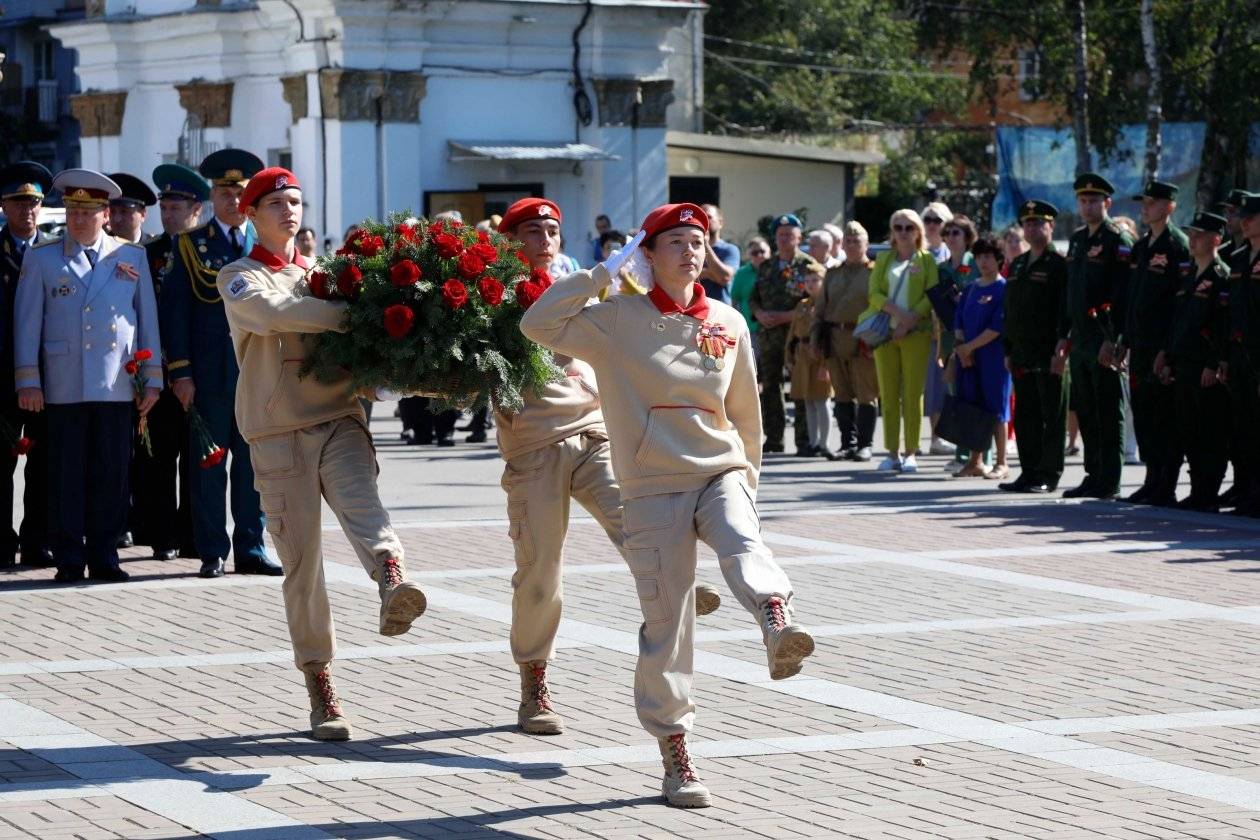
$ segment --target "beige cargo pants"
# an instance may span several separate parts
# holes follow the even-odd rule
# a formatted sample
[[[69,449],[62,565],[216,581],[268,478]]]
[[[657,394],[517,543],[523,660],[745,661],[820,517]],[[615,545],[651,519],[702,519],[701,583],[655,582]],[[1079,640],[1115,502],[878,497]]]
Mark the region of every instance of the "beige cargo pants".
[[[563,596],[562,552],[568,526],[571,499],[577,500],[604,528],[613,544],[620,550],[622,546],[622,519],[619,487],[612,472],[609,444],[602,436],[581,433],[506,461],[501,483],[507,495],[510,534],[514,546],[516,569],[512,579],[513,592],[510,643],[513,659],[520,664],[553,658],[555,638],[561,618]]]
[[[639,655],[635,679],[635,701],[640,722],[649,733],[658,738],[690,731],[696,711],[692,698],[695,611],[694,589],[698,539],[708,545],[717,555],[722,574],[735,597],[762,624],[762,607],[772,595],[790,601],[792,592],[789,580],[761,538],[758,514],[743,471],[733,470],[716,477],[699,490],[635,498],[624,502],[625,556],[635,578],[644,621],[639,634]]]
[[[267,527],[284,570],[283,595],[296,664],[303,671],[317,671],[335,658],[335,632],[325,582],[321,543],[321,497],[327,500],[362,564],[374,581],[379,579],[383,560],[392,557],[402,561],[403,550],[378,495],[376,454],[368,432],[358,420],[348,417],[287,433],[263,438],[250,443],[251,459]]]

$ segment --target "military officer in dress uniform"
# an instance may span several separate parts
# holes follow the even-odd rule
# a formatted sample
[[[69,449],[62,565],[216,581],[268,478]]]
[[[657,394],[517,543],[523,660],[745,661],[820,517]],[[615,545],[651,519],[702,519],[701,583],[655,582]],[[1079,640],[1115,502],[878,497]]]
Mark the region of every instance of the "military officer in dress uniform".
[[[147,215],[147,208],[154,206],[157,202],[157,197],[145,182],[131,174],[120,172],[107,175],[122,189],[122,194],[117,198],[110,201],[108,229],[111,235],[128,242],[141,243],[144,238],[142,227]]]
[[[128,494],[128,471],[135,420],[133,402],[144,417],[158,400],[162,378],[157,310],[144,249],[105,234],[108,201],[122,192],[114,182],[99,172],[72,168],[58,174],[52,185],[63,192],[68,227],[64,239],[31,249],[24,259],[16,297],[15,376],[19,405],[24,411],[46,411],[48,428],[49,490],[49,530],[60,582],[82,581],[85,565],[94,580],[121,581],[129,576],[119,568],[116,543],[125,526]],[[139,396],[125,367],[138,351],[149,351],[151,358],[141,362],[139,373],[146,385]]]
[[[178,556],[197,557],[192,530],[190,457],[186,454],[189,444],[187,421],[184,409],[168,387],[162,393],[149,418],[153,455],[138,447],[133,462],[133,508],[132,527],[137,543],[152,546],[155,559],[170,560]],[[162,314],[162,285],[173,261],[172,253],[177,237],[195,227],[200,217],[203,204],[209,197],[209,186],[197,172],[179,164],[162,164],[152,171],[164,232],[144,244],[159,308]],[[161,324],[161,333],[169,335],[169,325]]]
[[[1123,395],[1120,375],[1124,360],[1117,352],[1119,329],[1124,323],[1124,294],[1133,239],[1107,216],[1115,188],[1099,174],[1085,172],[1074,181],[1078,212],[1085,222],[1069,239],[1066,312],[1052,364],[1052,372],[1061,373],[1070,363],[1070,376],[1084,445],[1086,477],[1080,486],[1064,491],[1064,498],[1087,497],[1114,499],[1119,493],[1123,457]]]
[[[1181,270],[1175,297],[1173,315],[1161,367],[1155,371],[1162,382],[1172,384],[1177,432],[1190,466],[1191,492],[1177,507],[1208,512],[1218,511],[1220,486],[1225,473],[1230,421],[1229,394],[1219,377],[1222,350],[1227,347],[1228,268],[1217,253],[1226,225],[1225,217],[1201,211],[1188,228],[1191,263]]]
[[[1129,260],[1132,267],[1126,294],[1126,319],[1121,343],[1128,354],[1134,427],[1146,474],[1142,487],[1127,497],[1127,501],[1168,507],[1176,503],[1175,490],[1183,458],[1182,443],[1177,437],[1173,386],[1158,375],[1165,365],[1163,355],[1171,325],[1177,290],[1183,273],[1192,267],[1187,235],[1170,220],[1176,207],[1177,185],[1153,179],[1135,200],[1142,203],[1142,219],[1148,228],[1134,246]]]
[[[22,521],[18,533],[10,525],[0,530],[0,567],[12,566],[19,552],[23,566],[48,566],[53,562],[47,539],[47,455],[45,422],[42,414],[23,411],[18,407],[13,378],[13,337],[15,296],[23,258],[29,248],[51,239],[37,228],[37,220],[44,196],[51,189],[52,175],[43,165],[24,160],[0,169],[0,206],[8,220],[0,233],[0,280],[3,284],[2,311],[0,315],[0,358],[7,389],[0,405],[11,435],[28,437],[35,444],[26,457]],[[13,475],[18,459],[12,452],[8,441],[0,442],[0,457],[5,463],[0,481],[0,509],[13,510]]]
[[[1235,483],[1245,479],[1245,484],[1234,502],[1236,515],[1260,516],[1260,443],[1255,433],[1260,418],[1260,285],[1260,194],[1247,194],[1238,209],[1243,239],[1229,259],[1230,270],[1228,300],[1230,316],[1229,361],[1224,371],[1231,394],[1235,430],[1233,441],[1236,446],[1234,457],[1243,478],[1235,477]]]
[[[1219,253],[1226,262],[1234,251],[1243,244],[1245,239],[1241,230],[1241,220],[1239,216],[1239,209],[1248,194],[1245,189],[1231,189],[1225,201],[1220,204],[1227,222],[1225,236],[1221,244]]]
[[[200,174],[210,181],[214,218],[177,239],[171,264],[162,286],[162,313],[166,329],[164,348],[171,389],[185,410],[194,406],[204,420],[217,444],[230,451],[231,502],[234,531],[229,541],[226,526],[225,496],[228,489],[229,468],[226,462],[204,469],[191,470],[191,496],[196,549],[202,560],[200,576],[210,578],[222,576],[230,549],[237,573],[282,575],[282,567],[267,555],[263,542],[264,519],[251,465],[248,444],[241,435],[233,412],[239,371],[223,303],[215,282],[219,269],[249,253],[254,243],[254,230],[239,207],[240,196],[250,178],[264,167],[262,161],[247,151],[226,148],[209,155],[199,167]]]
[[[758,343],[759,355],[758,372],[762,385],[761,400],[765,439],[764,452],[784,452],[783,438],[786,422],[783,394],[783,375],[789,327],[799,302],[807,297],[804,286],[805,274],[823,271],[821,265],[799,248],[802,238],[802,222],[794,214],[785,214],[775,219],[776,258],[764,261],[760,268],[749,300],[752,311],[761,326]],[[798,433],[796,440],[798,450],[808,450],[808,440],[803,444]],[[798,412],[797,420],[803,429],[803,419]]]
[[[1066,369],[1057,373],[1050,371],[1060,328],[1065,319],[1067,260],[1056,251],[1052,241],[1058,209],[1047,201],[1026,200],[1019,213],[1024,236],[1031,248],[1016,258],[1011,265],[1006,287],[1004,345],[1007,366],[1012,375],[1015,394],[1014,422],[1022,472],[1014,481],[999,484],[999,489],[1012,492],[1045,493],[1055,491],[1064,468],[1064,437],[1068,406],[1069,381]]]

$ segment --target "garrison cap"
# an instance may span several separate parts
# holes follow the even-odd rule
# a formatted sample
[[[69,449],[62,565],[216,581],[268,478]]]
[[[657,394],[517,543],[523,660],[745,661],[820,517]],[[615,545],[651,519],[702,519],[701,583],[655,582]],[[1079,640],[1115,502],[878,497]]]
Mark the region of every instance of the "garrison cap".
[[[92,170],[80,168],[72,168],[59,173],[53,178],[52,187],[63,192],[63,202],[67,208],[102,209],[112,200],[121,196],[122,191],[118,184],[102,173]]]
[[[803,228],[803,223],[797,215],[788,213],[779,216],[775,219],[773,227],[776,229],[783,226],[790,226],[799,228]]]
[[[1133,196],[1133,201],[1139,201],[1147,197],[1155,199],[1175,200],[1179,191],[1179,187],[1174,183],[1156,180],[1151,180],[1146,185],[1142,193],[1138,195]]]
[[[1194,230],[1223,235],[1227,226],[1227,221],[1223,216],[1210,212],[1199,212],[1194,218],[1191,224],[1186,226],[1186,230]]]
[[[1241,207],[1246,197],[1251,194],[1246,190],[1236,188],[1231,190],[1226,199],[1223,203],[1227,206],[1236,207]]]
[[[209,198],[209,185],[197,172],[186,166],[179,164],[170,163],[160,165],[153,170],[152,176],[154,184],[158,187],[158,198],[168,197],[203,202]]]
[[[251,153],[240,149],[229,148],[216,151],[207,156],[198,167],[198,172],[216,186],[237,186],[244,187],[252,177],[264,168],[263,162]]]
[[[1251,216],[1260,214],[1260,194],[1248,193],[1244,198],[1238,209],[1239,216]]]
[[[519,200],[511,205],[505,212],[498,226],[498,232],[509,233],[524,222],[542,219],[549,219],[562,223],[562,215],[558,205],[548,199],[535,197],[530,197]]]
[[[137,209],[152,206],[157,203],[157,197],[149,187],[140,178],[123,172],[109,174],[109,178],[115,182],[121,190],[121,196],[110,199],[110,206],[125,206]]]
[[[1099,194],[1109,197],[1114,194],[1115,188],[1107,179],[1096,173],[1088,172],[1082,174],[1075,179],[1073,186],[1075,194]]]
[[[1052,221],[1058,216],[1058,209],[1048,202],[1035,199],[1029,199],[1022,204],[1019,213],[1019,221],[1030,219]]]
[[[48,169],[39,163],[31,161],[20,161],[8,165],[0,169],[0,199],[23,198],[32,198],[40,201],[51,188],[53,178]]]

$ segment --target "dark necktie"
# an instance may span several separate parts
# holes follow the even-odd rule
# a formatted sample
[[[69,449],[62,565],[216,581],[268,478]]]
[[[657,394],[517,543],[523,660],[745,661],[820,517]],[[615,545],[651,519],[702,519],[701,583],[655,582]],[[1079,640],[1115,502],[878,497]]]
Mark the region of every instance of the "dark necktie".
[[[230,230],[230,237],[234,256],[239,258],[242,254],[243,250],[239,231],[237,227],[232,227]]]
[[[91,248],[87,248],[84,252],[91,266],[94,268],[96,264],[97,258],[96,250]]]

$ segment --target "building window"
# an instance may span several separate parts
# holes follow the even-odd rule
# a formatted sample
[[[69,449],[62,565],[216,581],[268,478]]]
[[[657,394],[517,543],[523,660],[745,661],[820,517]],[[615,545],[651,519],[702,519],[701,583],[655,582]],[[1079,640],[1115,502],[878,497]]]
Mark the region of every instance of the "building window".
[[[34,70],[36,80],[55,80],[54,44],[53,40],[40,40],[33,43]]]
[[[1038,51],[1030,49],[1020,51],[1018,61],[1019,100],[1024,101],[1034,101],[1038,99],[1041,84],[1040,55]]]
[[[669,176],[669,203],[677,203],[712,204],[720,206],[720,179],[716,177],[686,176]]]

